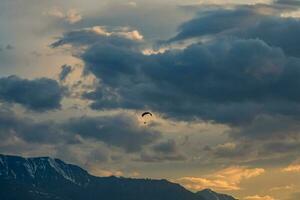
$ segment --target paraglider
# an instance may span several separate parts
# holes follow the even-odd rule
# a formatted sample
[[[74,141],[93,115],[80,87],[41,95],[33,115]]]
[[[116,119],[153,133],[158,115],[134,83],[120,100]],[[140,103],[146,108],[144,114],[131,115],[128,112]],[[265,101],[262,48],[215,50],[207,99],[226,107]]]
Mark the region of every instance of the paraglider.
[[[145,117],[143,116],[148,115],[153,116],[152,113],[148,112],[145,112],[140,116]]]
[[[154,115],[150,112],[143,112],[145,113],[141,113],[143,114],[141,115],[144,120],[144,124],[147,124],[147,122],[149,119],[148,117],[152,117]],[[148,118],[148,120],[146,119]]]

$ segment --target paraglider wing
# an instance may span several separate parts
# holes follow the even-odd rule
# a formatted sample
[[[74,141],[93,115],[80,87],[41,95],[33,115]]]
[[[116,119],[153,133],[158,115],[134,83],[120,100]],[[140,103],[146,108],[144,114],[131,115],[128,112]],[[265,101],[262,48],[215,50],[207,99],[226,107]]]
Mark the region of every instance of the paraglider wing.
[[[140,116],[145,117],[143,116],[148,115],[152,116],[152,113],[148,112],[145,112]]]

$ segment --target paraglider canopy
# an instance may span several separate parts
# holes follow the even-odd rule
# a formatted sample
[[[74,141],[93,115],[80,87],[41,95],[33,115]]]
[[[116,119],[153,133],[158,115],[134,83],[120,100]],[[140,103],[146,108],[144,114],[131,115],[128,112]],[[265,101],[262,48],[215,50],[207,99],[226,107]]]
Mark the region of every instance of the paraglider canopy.
[[[147,112],[142,113],[142,115],[141,115],[144,120],[144,124],[148,124],[147,123],[153,115],[152,113],[147,111]]]
[[[143,117],[147,115],[153,116],[152,113],[148,112],[144,112],[141,116]]]

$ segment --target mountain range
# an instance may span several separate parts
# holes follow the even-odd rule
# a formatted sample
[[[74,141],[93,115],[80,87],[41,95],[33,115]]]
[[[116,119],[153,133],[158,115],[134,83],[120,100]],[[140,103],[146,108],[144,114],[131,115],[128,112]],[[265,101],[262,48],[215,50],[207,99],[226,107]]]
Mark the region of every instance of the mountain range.
[[[170,182],[166,180],[138,179],[111,176],[109,177],[98,177],[91,175],[86,171],[78,166],[66,163],[58,159],[54,159],[49,157],[27,158],[16,156],[0,155],[0,199],[3,200],[101,200],[190,200],[237,200],[229,195],[217,193],[209,189],[206,189],[195,193],[188,190],[178,184]]]

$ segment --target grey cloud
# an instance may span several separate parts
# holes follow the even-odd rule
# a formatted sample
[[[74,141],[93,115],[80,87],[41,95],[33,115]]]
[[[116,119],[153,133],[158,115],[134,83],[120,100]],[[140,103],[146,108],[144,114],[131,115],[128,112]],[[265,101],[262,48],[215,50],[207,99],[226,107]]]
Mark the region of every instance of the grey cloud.
[[[174,37],[169,40],[169,42],[177,41],[186,39],[194,37],[198,37],[208,35],[212,35],[217,34],[222,32],[235,31],[238,27],[238,29],[242,29],[252,24],[258,22],[256,21],[264,16],[259,14],[253,9],[246,8],[240,7],[240,9],[230,10],[215,9],[210,11],[208,11],[203,14],[203,12],[199,12],[199,15],[189,21],[183,23],[179,28],[179,33]]]
[[[276,46],[282,48],[287,55],[299,57],[300,55],[300,49],[299,47],[300,41],[299,37],[296,36],[300,34],[300,20],[293,18],[286,18],[272,17],[274,18],[264,19],[256,23],[251,27],[236,34],[240,37],[249,38],[258,38],[264,41],[271,46]]]
[[[72,143],[73,138],[69,141],[70,137],[66,136],[60,128],[53,122],[35,122],[29,118],[23,118],[19,117],[9,110],[2,110],[1,108],[0,115],[0,138],[4,141],[12,137],[17,137],[22,139],[25,141],[33,143],[50,144],[64,142],[68,142]]]
[[[84,143],[72,145],[60,145],[56,146],[56,152],[55,157],[57,157],[72,163],[76,163],[83,167],[88,169],[89,168],[91,164],[99,164],[100,166],[110,162],[112,154],[113,151],[105,146],[105,144],[99,143],[99,142],[95,145],[94,141],[89,141]]]
[[[129,152],[133,152],[141,150],[143,146],[150,144],[157,140],[161,135],[157,132],[156,132],[140,127],[137,121],[126,115],[118,115],[120,116],[108,117],[83,117],[76,119],[72,119],[63,125],[65,130],[67,130],[73,133],[78,134],[85,138],[93,138],[104,142],[107,144],[122,148]]]
[[[9,44],[5,46],[4,47],[0,45],[0,52],[5,50],[8,51],[13,50],[15,47],[10,44]]]
[[[8,45],[7,44],[5,48],[6,50],[10,50],[14,49],[14,46],[13,46],[9,44]]]
[[[268,154],[272,153],[272,152],[276,154],[277,153],[282,153],[289,154],[291,157],[291,153],[298,153],[300,149],[300,141],[296,141],[290,140],[292,141],[276,141],[265,144],[263,151],[266,155],[267,152]]]
[[[104,27],[95,26],[95,27],[88,28],[76,30],[68,32],[67,32],[59,39],[55,42],[50,45],[53,48],[67,44],[71,44],[75,46],[92,45],[96,43],[100,43],[104,45],[107,44],[115,46],[120,46],[128,48],[135,48],[139,42],[114,33],[115,32],[107,32],[108,30]],[[116,30],[119,31],[121,30]]]
[[[73,118],[62,122],[48,121],[37,122],[29,118],[22,118],[17,116],[11,111],[0,110],[0,138],[4,141],[13,137],[17,137],[27,142],[46,144],[76,144],[81,142],[76,135],[80,135],[84,139],[92,139],[96,141],[101,141],[109,146],[118,147],[127,151],[128,152],[136,152],[141,150],[145,146],[152,144],[161,137],[160,133],[139,126],[138,122],[129,115],[122,114],[114,116],[92,117],[87,117]]]
[[[275,163],[282,159],[288,161],[287,154],[295,155],[295,145],[288,142],[291,137],[298,137],[300,128],[296,125],[299,118],[299,97],[297,90],[299,83],[299,59],[289,57],[279,48],[270,46],[262,40],[254,39],[246,39],[226,38],[202,44],[193,44],[181,50],[171,50],[155,55],[144,55],[136,48],[127,48],[98,43],[90,46],[79,56],[85,62],[85,69],[97,77],[100,83],[95,91],[85,94],[84,97],[93,101],[92,108],[101,110],[121,108],[130,109],[142,109],[160,113],[167,117],[190,121],[198,119],[230,125],[232,129],[228,131],[229,137],[236,146],[218,146],[204,152],[210,159],[204,162],[219,163],[229,163],[236,162],[245,164],[262,163],[269,161]],[[144,150],[134,161],[149,162],[168,162],[181,161],[188,159],[173,142],[165,142],[154,144]],[[277,144],[269,142],[276,139],[277,141],[281,139],[287,140]],[[193,152],[193,156],[199,155]]]
[[[259,39],[262,40],[271,46],[276,46],[282,48],[287,55],[296,56],[300,56],[299,41],[297,35],[299,35],[300,29],[300,23],[299,19],[291,18],[283,18],[279,16],[281,12],[289,12],[285,9],[277,9],[277,13],[273,12],[266,14],[258,12],[259,8],[258,6],[248,7],[244,7],[240,6],[232,10],[217,9],[203,14],[202,12],[198,16],[191,20],[182,24],[179,29],[179,33],[168,41],[171,42],[183,40],[196,37],[208,36],[223,37],[231,37]]]
[[[110,153],[107,149],[103,148],[101,148],[99,149],[93,150],[89,155],[87,159],[88,160],[90,160],[94,162],[102,163],[106,162],[110,160]]]
[[[11,103],[16,103],[20,104],[29,109],[37,111],[44,111],[56,109],[59,109],[61,105],[60,103],[63,97],[63,90],[58,83],[54,80],[46,78],[32,79],[34,80],[23,79],[16,76],[11,76],[7,77],[0,78],[0,100]]]
[[[158,144],[154,145],[153,150],[156,152],[169,153],[173,153],[177,151],[177,147],[175,141],[173,140],[167,140],[169,141],[162,142]]]
[[[295,105],[292,110],[286,102],[297,104],[300,98],[294,86],[299,85],[298,77],[299,71],[298,66],[299,60],[286,57],[284,53],[278,48],[273,48],[260,40],[222,40],[206,44],[194,44],[183,50],[168,51],[162,54],[147,56],[142,54],[138,51],[114,47],[109,47],[98,44],[87,49],[81,57],[86,64],[86,68],[101,80],[101,84],[96,91],[85,94],[86,98],[93,100],[92,108],[96,109],[115,108],[128,108],[141,109],[150,108],[176,118],[192,118],[196,117],[206,120],[211,120],[223,123],[236,124],[247,123],[260,114],[268,114],[273,113],[297,116]]]
[[[168,38],[176,29],[178,25],[190,17],[194,12],[187,12],[184,10],[179,8],[180,2],[172,0],[158,1],[148,1],[146,0],[138,1],[136,7],[130,6],[124,2],[120,3],[116,3],[111,0],[107,2],[106,7],[99,12],[99,9],[89,16],[85,16],[82,22],[78,24],[78,27],[88,27],[93,26],[96,24],[104,24],[112,26],[127,26],[134,27],[141,31],[145,36],[149,40],[153,41],[157,39]]]
[[[0,52],[5,50],[9,51],[14,49],[14,46],[13,46],[9,44],[5,46],[1,46],[0,44]]]
[[[260,115],[255,118],[252,122],[242,127],[232,131],[231,134],[232,136],[237,138],[241,137],[245,138],[268,139],[271,135],[273,140],[280,139],[289,138],[287,137],[295,138],[300,135],[299,134],[300,127],[298,123],[299,118],[287,116],[279,115]]]
[[[291,162],[299,157],[299,146],[300,142],[299,138],[294,138],[283,133],[280,139],[271,137],[273,136],[269,134],[269,138],[262,140],[253,138],[241,139],[242,138],[231,139],[232,142],[210,146],[206,146],[202,151],[203,157],[203,162],[214,163],[220,163],[227,164],[231,165],[233,162],[237,164],[244,165],[260,165],[281,166],[287,164]]]
[[[160,142],[156,144],[155,144],[150,148],[149,149],[142,152],[137,160],[137,161],[148,162],[156,162],[175,161],[181,161],[186,159],[186,156],[182,153],[180,151],[175,141],[171,139],[168,139],[170,140]]]
[[[275,3],[280,4],[294,6],[300,6],[300,2],[297,0],[279,0],[275,1]]]
[[[237,129],[231,134],[234,138],[239,134],[243,137],[249,138],[253,137],[267,139],[270,135],[283,134],[279,127],[274,126],[275,131],[265,129],[258,124],[261,116],[274,116],[275,120],[286,119],[287,123],[299,119],[299,104],[300,96],[297,89],[300,85],[299,79],[300,71],[300,59],[289,56],[298,52],[297,47],[285,47],[284,42],[290,43],[291,39],[281,40],[272,38],[283,37],[285,31],[297,32],[297,20],[289,19],[282,19],[277,23],[270,15],[264,16],[252,9],[238,7],[230,11],[219,10],[209,12],[203,17],[187,23],[182,26],[190,27],[191,35],[193,31],[193,24],[202,20],[210,21],[216,17],[216,27],[223,27],[219,29],[204,26],[200,29],[195,29],[196,35],[217,34],[211,42],[192,44],[183,49],[171,49],[159,54],[147,55],[142,53],[138,44],[126,45],[116,45],[115,38],[108,36],[102,36],[99,40],[82,31],[75,42],[67,32],[60,40],[64,43],[57,43],[54,47],[67,44],[88,46],[84,52],[78,56],[85,64],[85,69],[95,75],[100,83],[95,91],[85,93],[83,97],[92,100],[91,108],[100,110],[121,108],[126,109],[146,109],[161,113],[165,116],[177,119],[192,120],[197,119],[228,124]],[[264,33],[261,23],[270,23],[274,34],[268,32]],[[224,31],[234,33],[234,37],[219,37],[218,33]],[[254,39],[258,33],[266,36],[261,39]],[[244,32],[235,30],[238,23]],[[276,34],[276,26],[281,34]],[[276,41],[280,41],[278,45],[272,44]],[[294,39],[295,33],[289,36]],[[287,27],[281,25],[286,22]]]
[[[180,154],[156,154],[144,152],[145,153],[141,153],[140,157],[137,159],[136,160],[136,161],[149,162],[158,162],[175,161],[182,161],[186,159],[186,157],[184,155]]]
[[[217,147],[212,147],[206,146],[204,149],[204,151],[206,151],[210,153],[211,155],[212,156],[217,159],[228,159],[232,160],[237,159],[241,159],[246,156],[247,157],[249,157],[251,153],[255,152],[253,145],[243,142],[238,142],[236,143],[227,143],[220,145],[215,146]]]
[[[214,159],[219,160],[226,160],[229,162],[233,161],[238,162],[263,163],[269,160],[273,160],[272,165],[278,165],[283,162],[287,163],[298,157],[299,153],[300,137],[299,133],[300,127],[298,121],[298,119],[291,117],[279,115],[259,115],[250,123],[239,127],[235,127],[228,131],[232,143],[228,143],[216,146],[217,147],[210,147],[205,149],[208,154]]]
[[[72,66],[68,65],[65,65],[61,66],[61,71],[59,75],[59,80],[61,81],[65,81],[65,80],[67,77],[73,70]]]

